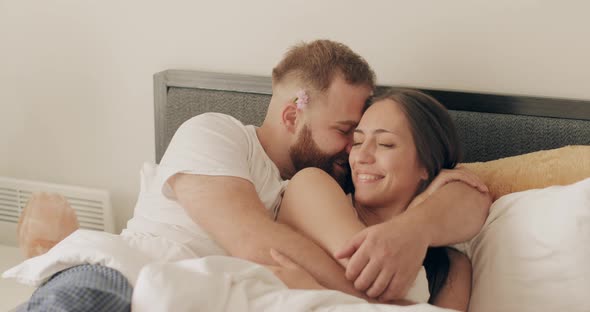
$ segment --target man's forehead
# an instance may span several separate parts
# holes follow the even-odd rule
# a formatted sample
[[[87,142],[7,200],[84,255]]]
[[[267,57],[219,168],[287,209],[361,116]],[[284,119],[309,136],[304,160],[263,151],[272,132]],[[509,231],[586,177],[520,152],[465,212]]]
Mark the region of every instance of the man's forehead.
[[[326,127],[335,128],[333,127],[342,128],[356,128],[360,120],[361,115],[356,116],[352,116],[349,114],[344,114],[326,111],[323,112],[316,115],[313,124],[317,125],[321,127]]]
[[[360,121],[363,112],[360,108],[355,110],[355,107],[339,107],[331,109],[326,109],[321,113],[323,121],[332,125],[337,126],[356,127]]]
[[[330,87],[321,97],[322,104],[321,107],[321,114],[324,120],[333,124],[337,124],[349,126],[356,126],[358,123],[364,111],[366,102],[371,94],[371,89],[364,86],[351,85],[340,79],[335,79]]]
[[[354,120],[339,120],[334,123],[338,125],[349,126],[356,127],[358,125],[358,121]]]

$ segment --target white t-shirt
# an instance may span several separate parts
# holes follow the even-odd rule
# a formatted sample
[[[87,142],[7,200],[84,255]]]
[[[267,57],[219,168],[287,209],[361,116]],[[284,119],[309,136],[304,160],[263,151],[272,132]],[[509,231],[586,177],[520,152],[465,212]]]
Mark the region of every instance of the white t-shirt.
[[[250,125],[246,126],[236,119],[228,115],[217,113],[205,113],[188,120],[180,126],[171,141],[158,167],[144,166],[142,173],[142,187],[132,220],[128,222],[127,229],[136,232],[146,232],[165,237],[186,245],[199,255],[226,254],[222,248],[213,242],[206,232],[191,219],[185,211],[176,201],[167,181],[177,173],[239,177],[252,182],[260,199],[269,212],[269,217],[273,216],[280,204],[283,192],[288,182],[283,180],[278,169],[265,152],[258,139],[255,126]]]

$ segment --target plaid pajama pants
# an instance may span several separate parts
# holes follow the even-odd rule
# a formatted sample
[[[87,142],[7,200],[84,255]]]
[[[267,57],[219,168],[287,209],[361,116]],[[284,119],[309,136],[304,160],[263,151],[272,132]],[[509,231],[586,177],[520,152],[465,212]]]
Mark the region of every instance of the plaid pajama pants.
[[[104,266],[87,264],[70,268],[55,274],[44,284],[35,291],[26,305],[22,307],[24,311],[48,311],[52,312],[75,311],[89,311],[94,312],[111,311],[115,312],[122,311],[130,311],[131,305],[132,287],[124,276],[116,270]]]

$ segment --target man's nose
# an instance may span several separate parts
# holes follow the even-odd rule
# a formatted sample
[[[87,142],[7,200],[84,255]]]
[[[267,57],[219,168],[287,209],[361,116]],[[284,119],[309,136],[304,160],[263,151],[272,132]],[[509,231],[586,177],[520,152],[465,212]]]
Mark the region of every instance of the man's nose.
[[[345,148],[346,153],[349,154],[350,154],[352,147],[352,141],[349,141]]]

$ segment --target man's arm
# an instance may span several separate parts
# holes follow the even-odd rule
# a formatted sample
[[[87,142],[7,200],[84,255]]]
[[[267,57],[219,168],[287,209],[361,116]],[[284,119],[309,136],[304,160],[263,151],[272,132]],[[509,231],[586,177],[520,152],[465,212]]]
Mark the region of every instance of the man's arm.
[[[465,241],[474,237],[481,229],[488,215],[491,203],[491,199],[489,193],[483,193],[464,183],[460,182],[452,182],[443,186],[426,199],[420,204],[407,210],[405,214],[421,226],[428,236],[429,246],[441,246],[453,244]]]
[[[371,297],[378,297],[384,300],[403,298],[415,279],[426,254],[427,247],[446,245],[464,241],[470,239],[477,234],[483,225],[488,214],[491,201],[488,193],[483,193],[461,182],[450,182],[442,186],[419,204],[410,208],[403,213],[383,223],[369,227],[353,237],[345,247],[334,256],[338,258],[351,257],[346,269],[346,277],[350,280],[354,280],[359,289],[364,290],[376,280],[387,280],[378,276],[394,276],[390,283],[380,283],[367,294]]]
[[[218,243],[232,255],[241,258],[262,264],[275,264],[270,254],[271,247],[281,252],[305,269],[325,287],[342,291],[360,297],[365,296],[355,289],[350,281],[345,279],[342,267],[322,249],[311,241],[284,225],[272,221],[258,196],[252,183],[242,178],[222,176],[213,176],[186,174],[177,174],[171,178],[169,182],[179,203],[185,210],[194,222],[199,224]]]

